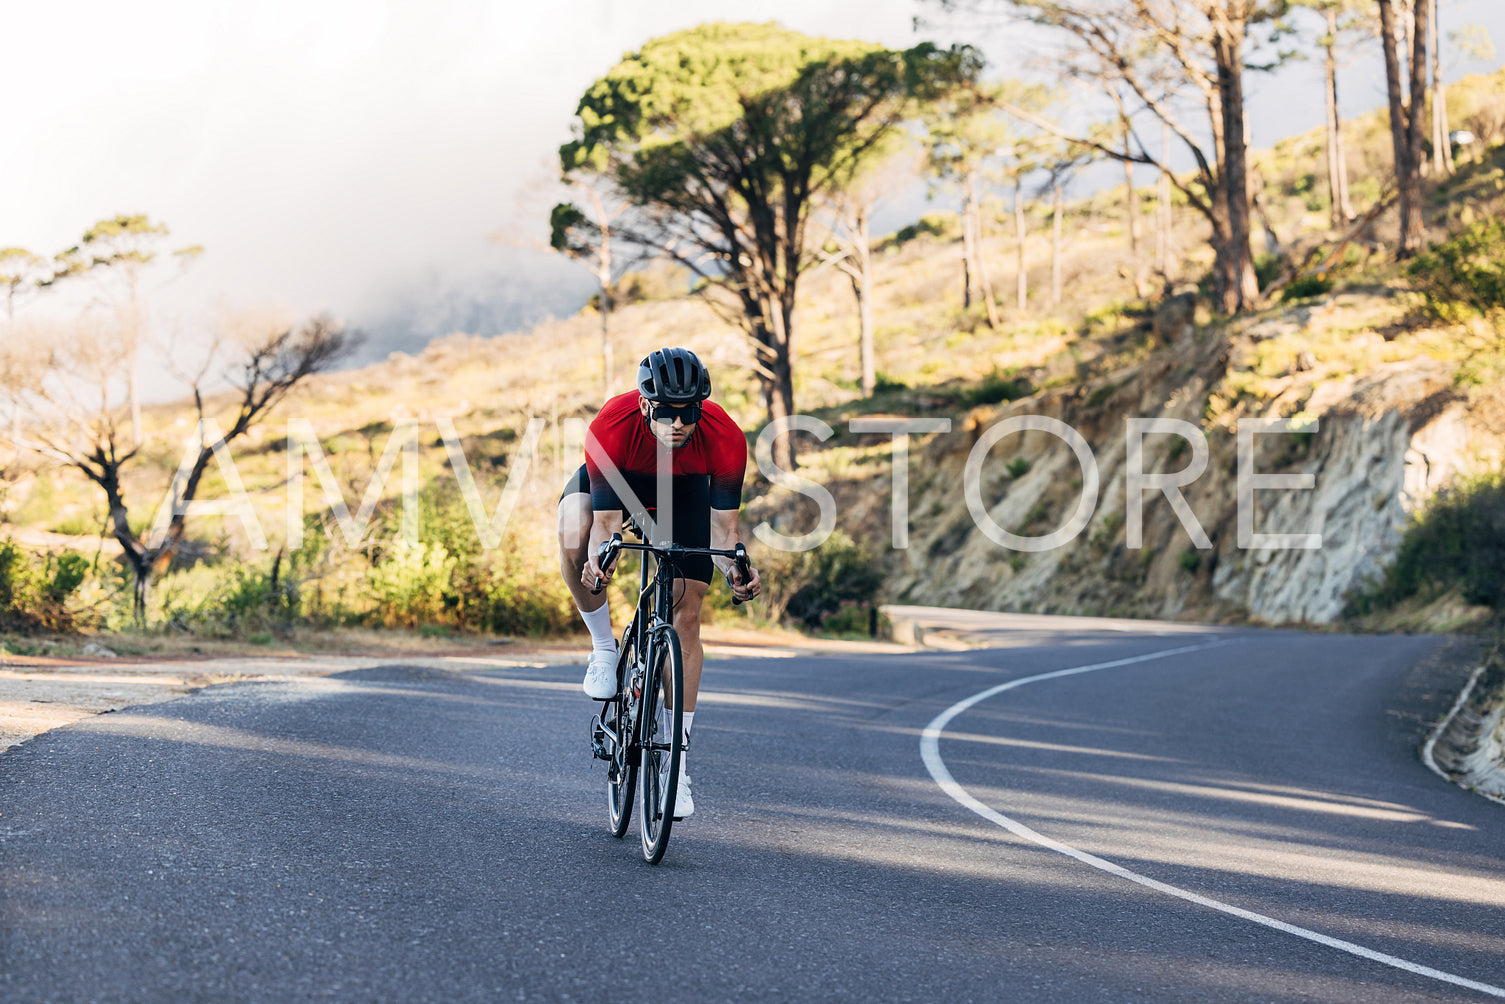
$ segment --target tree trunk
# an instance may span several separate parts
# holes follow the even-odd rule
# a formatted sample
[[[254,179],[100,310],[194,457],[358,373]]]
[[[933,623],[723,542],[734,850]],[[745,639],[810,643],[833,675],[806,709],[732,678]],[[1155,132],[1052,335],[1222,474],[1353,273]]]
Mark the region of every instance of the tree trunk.
[[[976,277],[979,293],[984,303],[990,328],[996,329],[1001,325],[982,247],[982,222],[981,203],[976,193],[976,171],[967,176],[968,197],[967,202],[971,227],[972,270]]]
[[[772,328],[767,342],[773,350],[773,359],[766,365],[773,378],[767,381],[768,417],[773,423],[796,415],[792,377],[793,348],[792,344],[794,303],[792,297],[797,279],[797,273],[782,276],[782,284],[777,295],[769,298],[767,316]],[[786,434],[775,441],[772,452],[776,465],[784,471],[794,471],[797,466],[797,450],[795,444],[795,434]]]
[[[1001,323],[998,313],[995,298],[986,264],[986,257],[982,251],[982,224],[980,204],[974,202],[974,244],[979,293],[983,300],[990,329],[998,329]]]
[[[872,268],[869,225],[867,207],[858,207],[856,215],[856,224],[853,234],[858,275],[852,277],[853,284],[859,307],[859,352],[861,371],[861,389],[864,397],[870,397],[875,393],[876,377],[872,314]]]
[[[1013,210],[1015,225],[1016,247],[1016,306],[1018,311],[1023,312],[1027,307],[1027,279],[1025,255],[1026,225],[1022,196],[1022,178],[1015,185],[1013,197]]]
[[[1433,160],[1434,172],[1438,178],[1451,176],[1455,169],[1451,152],[1445,90],[1440,69],[1440,38],[1438,21],[1440,0],[1431,0],[1430,8],[1429,29],[1432,94],[1432,114]]]
[[[1278,257],[1282,252],[1282,245],[1269,214],[1265,194],[1265,186],[1261,172],[1257,168],[1251,176],[1252,181],[1251,205],[1260,222],[1263,233],[1266,254]]]
[[[1058,180],[1053,185],[1052,239],[1051,285],[1051,306],[1055,307],[1060,304],[1062,297],[1062,239],[1064,206],[1062,187]]]
[[[1427,110],[1427,25],[1431,20],[1431,8],[1434,0],[1415,0],[1412,28],[1412,82],[1410,86],[1410,104],[1406,106],[1407,120],[1406,137],[1410,144],[1411,163],[1420,165],[1427,159],[1427,126],[1423,120]],[[1415,203],[1417,223],[1421,223],[1421,200],[1419,196]],[[1418,196],[1422,191],[1418,180]]]
[[[1338,28],[1336,8],[1326,10],[1327,34],[1324,44],[1325,60],[1325,95],[1327,114],[1326,156],[1329,182],[1331,223],[1334,229],[1340,229],[1353,219],[1354,215],[1348,197],[1345,160],[1342,149],[1341,122],[1338,102],[1335,45]]]
[[[1125,158],[1123,163],[1125,178],[1127,216],[1134,290],[1136,297],[1144,297],[1146,293],[1144,281],[1145,272],[1141,250],[1141,223],[1137,195],[1134,184],[1133,169],[1133,162]],[[1124,140],[1124,147],[1126,158],[1131,153],[1127,134]]]
[[[769,419],[774,422],[793,416],[795,412],[792,379],[792,368],[787,354],[782,354],[772,367],[774,378],[769,389]],[[791,432],[776,439],[773,448],[773,458],[776,465],[783,471],[795,471],[797,464],[797,454],[795,446],[795,436],[799,434]]]
[[[963,310],[970,310],[975,271],[974,266],[975,254],[972,204],[973,193],[969,176],[963,183],[963,201],[960,218],[962,232],[963,284]]]
[[[1335,144],[1341,209],[1349,223],[1357,216],[1352,205],[1349,188],[1349,174],[1346,161],[1346,146],[1340,117],[1337,126],[1337,130],[1335,134]]]
[[[1171,269],[1173,217],[1171,203],[1171,180],[1168,170],[1163,168],[1157,181],[1156,244],[1156,270],[1163,282],[1169,282]],[[1162,123],[1162,161],[1168,164],[1169,150],[1169,125]]]
[[[1408,258],[1420,248],[1422,233],[1420,162],[1414,154],[1419,153],[1420,143],[1412,144],[1413,123],[1419,136],[1420,120],[1415,101],[1407,102],[1402,95],[1402,71],[1397,50],[1396,21],[1392,0],[1378,0],[1381,26],[1381,37],[1386,73],[1388,107],[1400,217],[1400,233],[1397,251],[1398,258]],[[1417,80],[1416,62],[1413,58],[1411,80],[1413,91],[1425,86]],[[1425,5],[1427,0],[1418,0],[1418,5]]]
[[[141,409],[139,390],[139,341],[141,325],[139,307],[136,300],[133,284],[130,300],[122,312],[123,331],[127,352],[127,389],[132,441],[133,447],[140,447],[144,437],[142,426]]]
[[[1407,138],[1409,149],[1409,163],[1415,168],[1411,180],[1412,196],[1409,203],[1410,219],[1405,229],[1410,229],[1412,237],[1412,251],[1420,250],[1425,241],[1425,226],[1423,214],[1421,167],[1425,160],[1425,117],[1427,106],[1427,58],[1426,35],[1433,0],[1414,0],[1412,35],[1413,46],[1410,73]]]
[[[603,401],[613,396],[614,384],[614,364],[610,325],[610,317],[614,307],[612,288],[612,258],[609,231],[603,226],[597,273],[600,293],[601,344],[603,371]]]
[[[1247,153],[1242,86],[1244,24],[1220,13],[1215,19],[1214,47],[1222,128],[1221,161],[1218,173],[1222,200],[1226,207],[1226,231],[1220,249],[1220,299],[1223,312],[1231,314],[1254,307],[1258,303],[1259,295],[1250,241],[1251,223],[1247,170]]]

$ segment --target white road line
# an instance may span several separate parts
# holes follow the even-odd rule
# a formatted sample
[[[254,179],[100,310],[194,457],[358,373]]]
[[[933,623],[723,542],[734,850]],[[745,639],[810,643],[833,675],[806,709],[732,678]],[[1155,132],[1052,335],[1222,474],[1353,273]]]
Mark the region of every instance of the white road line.
[[[951,706],[931,721],[922,734],[920,749],[925,766],[939,787],[956,802],[1018,837],[1108,873],[1168,895],[1295,936],[1412,973],[1505,999],[1505,988],[1470,980],[1256,913],[1153,879],[1044,835],[990,807],[973,796],[954,779],[940,756],[939,741],[947,725],[957,716],[982,701],[1009,690],[1040,681],[1119,667],[1212,649],[1231,642],[1219,641],[1214,643],[1174,648],[1134,657],[1068,668],[1018,679],[986,689]]]

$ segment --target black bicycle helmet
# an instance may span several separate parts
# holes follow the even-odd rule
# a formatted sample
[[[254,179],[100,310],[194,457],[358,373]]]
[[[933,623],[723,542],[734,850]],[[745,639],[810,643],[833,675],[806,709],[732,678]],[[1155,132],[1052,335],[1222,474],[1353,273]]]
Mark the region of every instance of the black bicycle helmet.
[[[638,371],[637,387],[642,397],[653,402],[673,405],[697,404],[710,397],[711,387],[708,372],[695,354],[688,349],[675,347],[655,350],[641,361]]]

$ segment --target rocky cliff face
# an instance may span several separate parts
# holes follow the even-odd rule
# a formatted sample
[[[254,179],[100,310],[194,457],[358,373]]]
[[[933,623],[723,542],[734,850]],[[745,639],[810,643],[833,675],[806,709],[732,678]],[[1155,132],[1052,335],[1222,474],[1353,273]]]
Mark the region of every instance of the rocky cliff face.
[[[1379,372],[1354,386],[1337,386],[1329,392],[1310,457],[1300,468],[1314,479],[1311,491],[1279,493],[1266,518],[1273,524],[1321,534],[1321,548],[1283,551],[1267,547],[1239,550],[1233,560],[1221,562],[1211,581],[1217,596],[1246,608],[1252,617],[1270,623],[1332,621],[1342,614],[1346,594],[1379,574],[1398,547],[1409,511],[1469,465],[1469,435],[1462,403],[1448,400],[1447,374],[1438,369],[1403,366]]]
[[[1238,377],[1265,340],[1305,322],[1297,317],[1239,328],[1164,331],[1165,342],[1132,367],[1112,372],[1087,385],[970,412],[912,459],[910,548],[892,553],[891,598],[902,601],[1014,611],[1321,623],[1340,617],[1347,593],[1379,573],[1396,551],[1409,511],[1462,470],[1498,460],[1498,445],[1468,396],[1453,387],[1452,366],[1421,357],[1367,367],[1361,375],[1334,374],[1309,352],[1294,352],[1290,371],[1265,382],[1260,395],[1238,396]],[[1006,418],[1028,414],[1049,416],[1077,429],[1090,445],[1099,473],[1100,492],[1085,529],[1067,544],[1037,553],[1009,550],[980,531],[964,497],[968,457],[985,431]],[[1045,432],[1028,432],[1003,439],[976,460],[980,500],[991,520],[1019,535],[1044,536],[1067,522],[1081,499],[1083,471],[1070,447]],[[1207,441],[1207,468],[1183,493],[1210,547],[1200,549],[1166,497],[1156,490],[1143,493],[1143,547],[1128,547],[1125,490],[1128,456],[1125,435],[1130,418],[1175,418],[1199,429]],[[1299,434],[1254,436],[1250,471],[1306,477],[1311,488],[1252,491],[1255,533],[1320,534],[1320,547],[1298,549],[1240,544],[1238,422],[1258,418],[1294,418]],[[865,526],[877,547],[888,542],[888,482],[883,475],[837,487],[844,517]],[[1144,473],[1177,473],[1195,454],[1179,436],[1152,433],[1143,439]]]

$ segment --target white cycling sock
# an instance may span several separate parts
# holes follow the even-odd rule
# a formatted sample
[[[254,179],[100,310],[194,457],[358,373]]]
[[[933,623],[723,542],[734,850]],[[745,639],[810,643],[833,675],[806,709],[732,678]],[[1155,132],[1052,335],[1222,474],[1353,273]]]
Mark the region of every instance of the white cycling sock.
[[[691,727],[695,713],[690,711],[684,711],[682,714],[682,745],[688,747]]]
[[[604,603],[594,611],[579,610],[580,615],[591,636],[593,652],[616,653],[617,643],[612,630],[609,603]]]

